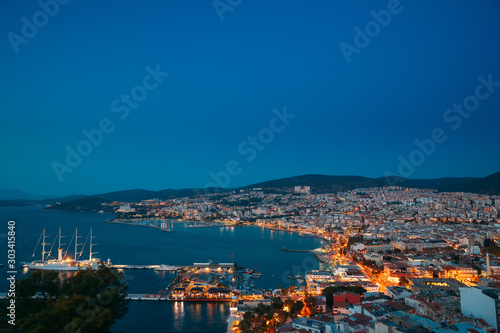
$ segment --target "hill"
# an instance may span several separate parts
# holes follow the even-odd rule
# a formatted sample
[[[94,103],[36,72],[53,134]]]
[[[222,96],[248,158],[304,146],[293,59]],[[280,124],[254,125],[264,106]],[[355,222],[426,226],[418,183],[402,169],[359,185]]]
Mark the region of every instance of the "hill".
[[[498,172],[483,178],[475,179],[469,181],[462,184],[451,184],[442,187],[441,191],[454,192],[460,191],[463,192],[467,192],[484,194],[491,195],[500,195],[500,172]]]
[[[362,188],[381,187],[394,185],[399,186],[426,189],[436,189],[439,191],[445,191],[447,187],[453,185],[460,189],[463,185],[478,179],[469,177],[463,178],[454,178],[450,177],[446,178],[430,179],[406,179],[401,177],[379,178],[372,178],[357,176],[333,176],[313,174],[278,179],[254,184],[243,187],[243,189],[260,188],[271,190],[290,190],[299,185],[310,186],[313,193],[331,193],[347,191]],[[500,189],[500,185],[496,188]]]
[[[153,191],[138,189],[119,191],[112,192],[93,195],[90,197],[95,197],[105,199],[110,201],[133,202],[138,202],[145,200],[156,198],[165,200],[183,197],[188,197],[200,194],[207,193],[216,193],[228,191],[229,190],[221,188],[217,188],[197,189],[192,188],[190,189],[168,189],[157,191]]]
[[[500,195],[500,171],[489,176],[482,178],[467,177],[459,178],[450,177],[433,179],[407,179],[399,177],[389,177],[373,178],[358,176],[335,176],[315,174],[310,174],[273,180],[257,183],[234,189],[212,188],[198,189],[194,188],[186,189],[168,189],[157,191],[138,189],[110,192],[87,196],[83,195],[77,195],[54,199],[36,200],[0,200],[0,206],[52,205],[47,210],[98,212],[102,210],[102,203],[115,201],[124,202],[138,202],[149,199],[157,198],[163,200],[193,196],[208,193],[223,193],[235,190],[246,190],[254,188],[261,188],[268,192],[291,192],[295,186],[310,186],[312,193],[331,193],[342,192],[362,188],[381,187],[395,185],[399,186],[426,189],[436,189],[442,192],[468,192],[492,195]]]
[[[177,190],[171,189],[156,191],[151,191],[139,189],[111,192],[88,196],[84,196],[80,195],[61,198],[48,200],[43,200],[43,204],[48,205],[44,210],[55,211],[69,211],[98,212],[104,209],[101,203],[107,203],[115,201],[122,202],[138,202],[145,200],[157,198],[164,200],[193,196],[206,193],[221,193],[229,190],[219,188],[209,188],[205,189],[185,189]],[[28,202],[23,205],[33,204],[33,202]],[[0,200],[0,206],[3,204]]]
[[[107,203],[111,201],[105,199],[93,197],[86,197],[82,198],[57,204],[44,208],[44,210],[51,211],[67,211],[76,212],[74,211],[83,212],[98,212],[104,209],[103,208],[102,203]]]
[[[262,188],[272,190],[291,190],[295,186],[311,186],[312,192],[317,193],[334,193],[359,188],[384,186],[379,180],[360,176],[334,176],[315,174],[307,174],[309,175],[304,175],[285,178],[258,183],[246,186],[241,189]]]

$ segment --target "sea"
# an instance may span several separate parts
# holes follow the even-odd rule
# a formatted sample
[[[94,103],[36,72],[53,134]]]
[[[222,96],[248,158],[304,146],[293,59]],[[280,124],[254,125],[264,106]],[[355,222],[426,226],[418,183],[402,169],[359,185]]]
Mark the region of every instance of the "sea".
[[[82,258],[88,258],[88,235],[91,227],[94,237],[93,244],[98,244],[92,249],[99,253],[93,256],[105,260],[110,259],[113,264],[144,265],[164,264],[169,265],[190,265],[211,260],[215,262],[236,262],[238,266],[255,269],[262,273],[261,277],[255,280],[255,287],[265,289],[278,289],[282,286],[296,285],[295,280],[289,280],[287,276],[318,268],[318,262],[310,252],[286,252],[281,249],[310,250],[320,247],[322,243],[321,239],[300,237],[295,233],[273,230],[253,226],[231,227],[191,228],[188,223],[177,221],[168,224],[173,233],[164,232],[151,228],[110,223],[104,222],[114,216],[92,213],[43,211],[41,207],[0,207],[0,263],[5,265],[0,268],[0,292],[7,292],[8,287],[7,278],[7,237],[9,221],[15,221],[16,244],[17,279],[26,278],[30,272],[20,267],[23,262],[41,259],[41,240],[37,248],[42,231],[46,230],[48,249],[54,244],[52,251],[54,257],[57,252],[57,235],[60,227],[62,231],[64,247],[69,247],[67,255],[72,256],[74,251],[74,242],[71,238],[78,227],[79,243],[85,243]],[[218,303],[131,301],[127,314],[113,325],[112,331],[128,333],[144,331],[173,332],[226,332],[227,322],[229,315],[229,303]],[[166,288],[177,273],[157,272],[153,270],[123,270],[125,280],[129,287],[128,293],[155,293]]]

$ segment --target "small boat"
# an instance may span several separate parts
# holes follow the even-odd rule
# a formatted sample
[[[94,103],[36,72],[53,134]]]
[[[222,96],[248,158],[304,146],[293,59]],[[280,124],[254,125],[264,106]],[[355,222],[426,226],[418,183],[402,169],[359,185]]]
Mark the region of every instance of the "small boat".
[[[154,269],[156,271],[175,271],[179,270],[179,267],[175,266],[166,265],[162,264]]]
[[[243,274],[244,277],[259,278],[260,278],[262,274],[259,272],[254,270],[246,269]]]
[[[300,279],[302,278],[301,275],[297,274],[295,275],[290,275],[286,278],[291,279]]]

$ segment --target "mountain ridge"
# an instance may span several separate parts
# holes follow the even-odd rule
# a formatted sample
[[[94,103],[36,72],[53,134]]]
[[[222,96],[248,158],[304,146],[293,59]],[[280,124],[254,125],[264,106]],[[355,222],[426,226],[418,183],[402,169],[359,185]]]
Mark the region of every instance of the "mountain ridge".
[[[344,176],[313,174],[308,174],[265,181],[235,188],[222,188],[218,187],[206,188],[167,189],[155,191],[140,189],[134,189],[108,192],[90,195],[74,195],[51,199],[33,200],[21,198],[14,198],[6,200],[0,200],[0,206],[5,206],[10,202],[14,205],[52,205],[56,203],[63,203],[90,198],[98,198],[106,202],[114,201],[127,202],[138,202],[144,200],[156,198],[164,200],[210,193],[223,193],[238,190],[246,190],[254,188],[262,188],[268,191],[289,192],[295,186],[311,186],[311,193],[334,193],[363,188],[391,186],[397,186],[427,189],[435,189],[441,192],[467,192],[494,195],[500,194],[500,171],[485,177],[448,177],[429,179],[408,179],[395,176],[374,178],[349,175]]]

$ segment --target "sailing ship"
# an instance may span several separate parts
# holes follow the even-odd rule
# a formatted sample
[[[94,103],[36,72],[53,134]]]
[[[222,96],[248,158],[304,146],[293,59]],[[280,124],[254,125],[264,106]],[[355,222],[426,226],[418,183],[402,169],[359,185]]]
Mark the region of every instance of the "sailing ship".
[[[92,252],[93,247],[97,244],[93,244],[93,238],[95,238],[92,234],[92,228],[85,242],[90,239],[89,252],[89,258],[84,260],[80,260],[83,251],[78,251],[78,246],[82,244],[78,242],[78,238],[82,238],[78,234],[78,229],[76,228],[74,236],[74,258],[67,256],[68,249],[63,255],[63,250],[61,240],[64,236],[61,235],[61,229],[59,229],[58,240],[57,259],[51,257],[53,245],[49,251],[46,251],[46,247],[51,244],[46,242],[46,233],[44,228],[37,244],[31,258],[34,259],[35,251],[42,239],[42,255],[41,260],[35,260],[25,264],[24,267],[33,270],[73,271],[77,271],[89,267],[96,270],[102,262],[101,260],[92,256],[98,252]],[[109,258],[105,264],[110,267],[111,263]],[[82,249],[85,247],[84,243]]]

